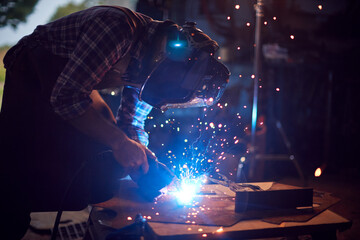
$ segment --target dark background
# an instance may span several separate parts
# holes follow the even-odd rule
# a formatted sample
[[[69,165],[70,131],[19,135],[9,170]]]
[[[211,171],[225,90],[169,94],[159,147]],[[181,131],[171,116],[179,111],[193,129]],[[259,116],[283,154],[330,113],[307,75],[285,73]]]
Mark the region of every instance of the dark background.
[[[275,154],[293,154],[299,162],[306,175],[312,176],[317,167],[323,166],[324,173],[343,173],[358,176],[360,166],[357,152],[359,128],[359,79],[358,75],[359,53],[359,18],[360,2],[351,0],[341,1],[327,1],[265,0],[261,31],[262,54],[266,45],[278,45],[281,50],[272,56],[261,54],[261,67],[258,116],[264,116],[266,129],[257,140],[258,153]],[[230,83],[220,103],[228,103],[226,110],[215,108],[218,113],[208,118],[209,122],[231,122],[235,114],[239,112],[242,117],[240,126],[230,125],[228,135],[235,133],[244,140],[244,147],[235,151],[237,157],[244,155],[249,142],[249,137],[243,129],[250,124],[253,90],[254,41],[255,29],[255,11],[253,6],[257,1],[214,0],[202,1],[138,1],[138,10],[157,19],[169,18],[180,24],[186,21],[196,21],[199,27],[219,42],[221,48],[218,54],[232,72]],[[265,164],[264,178],[274,178],[296,174],[291,163],[275,162]],[[185,123],[197,122],[197,116],[202,115],[201,110],[193,110],[191,115],[188,111],[182,112],[168,113],[151,112],[160,124],[161,117],[170,118],[175,115],[178,122]],[[152,127],[155,120],[150,120],[147,129],[151,134],[151,147],[161,156],[161,149],[157,143],[164,129]],[[291,149],[286,148],[284,140],[276,126],[278,120],[291,145]],[[181,141],[175,131],[168,130],[167,134],[174,134],[167,146]],[[221,135],[218,131],[215,135]],[[240,8],[236,9],[238,3]]]

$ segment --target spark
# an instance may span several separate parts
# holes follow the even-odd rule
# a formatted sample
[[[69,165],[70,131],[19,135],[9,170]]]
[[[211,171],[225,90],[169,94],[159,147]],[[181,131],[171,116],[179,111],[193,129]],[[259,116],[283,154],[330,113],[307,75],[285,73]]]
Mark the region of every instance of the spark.
[[[248,22],[246,24],[246,26],[250,27],[248,26],[252,25]]]
[[[322,173],[322,172],[321,168],[317,168],[314,174],[315,177],[320,177]]]
[[[322,5],[318,5],[318,9],[321,10],[323,9],[323,6]]]
[[[166,114],[166,118],[160,122],[153,122],[148,126],[152,126],[156,123],[157,128],[149,128],[153,131],[159,131],[166,124],[170,125],[169,130],[174,133],[179,132],[180,142],[179,148],[170,149],[163,149],[164,159],[174,173],[178,178],[178,184],[172,189],[168,189],[167,194],[173,195],[179,205],[186,206],[196,204],[194,200],[196,198],[201,185],[205,184],[203,176],[212,176],[212,173],[222,172],[222,162],[229,156],[228,147],[232,147],[232,145],[240,143],[241,136],[230,136],[223,135],[219,138],[216,134],[227,132],[231,133],[233,124],[226,122],[219,123],[217,119],[208,119],[208,115],[214,116],[212,110],[216,114],[230,106],[228,102],[214,105],[214,107],[206,107],[201,109],[202,116],[194,118],[195,122],[183,128],[180,122]],[[236,121],[236,128],[241,124],[238,119],[241,119],[240,113],[236,113],[234,117]],[[194,220],[197,214],[187,215],[189,222],[195,224]],[[214,99],[207,99],[208,105],[213,105]],[[186,133],[194,134],[198,133],[198,136],[187,136]],[[165,143],[160,142],[161,146],[165,147]],[[160,160],[162,158],[157,154]],[[207,209],[201,209],[202,212]],[[243,77],[240,73],[239,77]],[[154,214],[159,216],[159,213]]]
[[[290,35],[290,37],[292,40],[296,37],[294,35]]]
[[[240,9],[240,5],[238,3],[236,6],[235,4],[235,9],[238,9],[236,10]]]

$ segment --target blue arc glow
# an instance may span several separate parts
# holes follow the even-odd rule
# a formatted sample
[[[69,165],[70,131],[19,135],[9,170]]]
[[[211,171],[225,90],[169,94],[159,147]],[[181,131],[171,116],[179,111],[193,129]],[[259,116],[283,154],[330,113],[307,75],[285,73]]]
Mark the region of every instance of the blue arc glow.
[[[177,200],[180,205],[188,205],[192,204],[193,200],[195,197],[202,184],[202,181],[199,179],[182,179],[179,187],[177,191],[173,193]]]

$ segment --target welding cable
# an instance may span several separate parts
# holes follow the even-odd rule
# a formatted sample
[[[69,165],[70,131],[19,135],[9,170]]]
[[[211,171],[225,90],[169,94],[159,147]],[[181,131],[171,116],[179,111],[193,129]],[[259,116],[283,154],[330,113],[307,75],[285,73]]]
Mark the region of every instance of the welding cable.
[[[63,209],[62,209],[66,199],[67,199],[70,189],[74,182],[86,165],[87,165],[88,161],[83,161],[81,165],[75,173],[73,177],[68,185],[60,203],[59,209],[57,213],[53,228],[53,230],[51,236],[51,240],[56,240],[57,232],[58,234],[58,229],[60,222],[61,217],[62,215]]]

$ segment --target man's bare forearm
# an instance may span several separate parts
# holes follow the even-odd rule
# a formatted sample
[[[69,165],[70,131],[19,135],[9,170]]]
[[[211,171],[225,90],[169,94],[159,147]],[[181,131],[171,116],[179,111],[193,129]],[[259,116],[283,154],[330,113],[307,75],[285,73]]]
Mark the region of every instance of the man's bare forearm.
[[[90,137],[91,137],[97,141],[110,147],[113,149],[117,149],[124,141],[128,141],[129,139],[124,132],[115,125],[112,121],[108,120],[92,106],[84,113],[84,114],[76,118],[69,121],[69,123],[82,132]]]
[[[145,174],[148,170],[147,155],[153,153],[143,145],[127,137],[127,135],[116,125],[116,121],[109,107],[101,97],[97,91],[93,91],[90,96],[92,98],[93,102],[89,109],[85,113],[78,117],[69,121],[71,124],[85,134],[99,142],[110,147],[116,160],[124,167],[128,169],[131,168],[133,172],[140,167]]]
[[[134,171],[141,168],[143,173],[147,172],[149,168],[147,160],[147,155],[153,153],[143,145],[134,141],[127,137],[125,133],[121,130],[110,120],[108,120],[104,117],[92,106],[83,114],[79,117],[69,121],[75,127],[87,135],[93,138],[99,142],[104,144],[108,146],[112,149],[115,159],[124,167],[129,169],[130,167]]]

